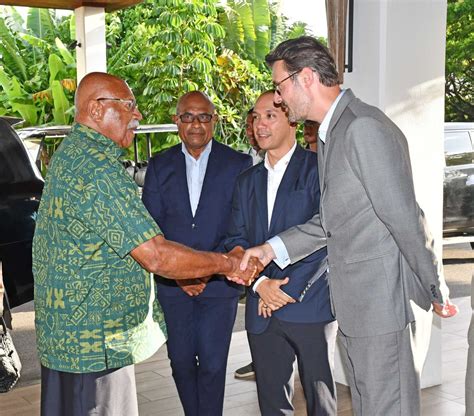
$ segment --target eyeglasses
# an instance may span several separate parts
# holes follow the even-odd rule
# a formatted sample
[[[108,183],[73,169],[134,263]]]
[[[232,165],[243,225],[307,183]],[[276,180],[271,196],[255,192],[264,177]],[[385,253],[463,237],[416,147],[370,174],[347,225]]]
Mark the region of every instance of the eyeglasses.
[[[106,97],[100,97],[102,98],[97,98],[96,101],[116,101],[122,103],[129,112],[133,111],[137,106],[137,104],[136,100],[132,99],[125,99]]]
[[[291,78],[295,75],[302,71],[301,70],[301,69],[292,73],[280,81],[276,82],[273,82],[273,86],[275,90],[279,93],[280,93],[280,89],[279,88],[282,83]]]
[[[196,118],[197,118],[200,123],[209,123],[212,119],[214,117],[212,114],[204,113],[199,114],[195,115],[190,113],[184,113],[180,115],[177,115],[181,121],[181,122],[186,123],[193,123]]]

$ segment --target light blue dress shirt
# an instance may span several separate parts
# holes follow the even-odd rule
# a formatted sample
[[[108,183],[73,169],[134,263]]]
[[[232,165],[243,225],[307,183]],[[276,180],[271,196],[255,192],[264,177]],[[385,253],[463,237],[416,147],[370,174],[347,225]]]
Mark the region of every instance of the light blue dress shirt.
[[[291,262],[290,257],[286,248],[282,240],[277,235],[267,241],[271,246],[276,256],[274,262],[282,269],[288,266]],[[323,143],[326,143],[326,137],[329,127],[330,122],[334,113],[336,107],[338,103],[344,94],[345,90],[341,90],[341,91],[335,100],[326,114],[319,128],[318,133],[319,137]]]
[[[206,171],[210,153],[212,149],[212,139],[204,149],[197,160],[190,154],[182,142],[182,151],[185,157],[187,182],[190,202],[192,213],[194,218],[198,206]]]

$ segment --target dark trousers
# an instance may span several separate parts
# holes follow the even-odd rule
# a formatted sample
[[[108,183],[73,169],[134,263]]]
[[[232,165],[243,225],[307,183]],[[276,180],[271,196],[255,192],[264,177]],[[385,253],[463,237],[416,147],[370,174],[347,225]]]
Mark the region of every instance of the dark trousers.
[[[173,376],[186,416],[222,416],[225,385],[225,379],[228,355],[232,331],[237,309],[238,297],[223,298],[187,297],[173,297],[161,296],[160,301],[165,317],[168,333],[167,347],[172,369]]]
[[[248,334],[249,342],[256,375],[258,399],[262,416],[292,415],[294,410],[292,402],[294,391],[294,363],[297,358],[300,378],[307,404],[307,416],[337,415],[335,382],[333,377],[334,359],[334,352],[337,329],[337,325],[335,321],[320,323],[293,323],[281,321],[272,316],[270,323],[266,330],[260,334]]]
[[[138,416],[138,408],[135,381],[134,366],[130,365],[122,368],[106,370],[92,373],[69,373],[54,370],[41,366],[41,416]]]

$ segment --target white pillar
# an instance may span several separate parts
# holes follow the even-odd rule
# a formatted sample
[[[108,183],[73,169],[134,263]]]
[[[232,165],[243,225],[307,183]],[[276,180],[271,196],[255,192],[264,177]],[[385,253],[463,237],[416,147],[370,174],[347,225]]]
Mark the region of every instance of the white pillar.
[[[107,68],[106,63],[105,19],[105,12],[104,8],[94,7],[80,7],[75,9],[76,29],[76,38],[79,46],[76,48],[77,68],[77,79],[78,83],[88,73],[96,71],[106,72]]]
[[[406,136],[409,144],[417,199],[426,216],[431,232],[435,238],[438,257],[442,260],[442,204],[444,155],[443,147],[444,98],[445,48],[446,17],[447,5],[445,0],[358,0],[354,2],[354,18],[353,73],[345,73],[344,87],[350,87],[359,98],[380,108],[399,126]],[[441,383],[441,324],[439,318],[435,318],[431,330],[431,341],[422,375],[422,388]],[[428,347],[432,313],[422,313],[419,320],[425,334],[426,348]]]

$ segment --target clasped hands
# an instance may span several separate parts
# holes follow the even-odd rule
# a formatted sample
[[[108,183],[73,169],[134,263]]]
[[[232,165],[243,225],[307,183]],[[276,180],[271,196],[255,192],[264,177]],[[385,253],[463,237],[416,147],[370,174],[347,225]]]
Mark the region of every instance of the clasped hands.
[[[295,300],[281,289],[281,286],[285,285],[289,282],[289,278],[287,277],[283,279],[269,279],[267,278],[259,283],[256,291],[260,297],[258,305],[258,315],[267,318],[271,316],[273,312],[281,308],[290,303],[295,303]]]

